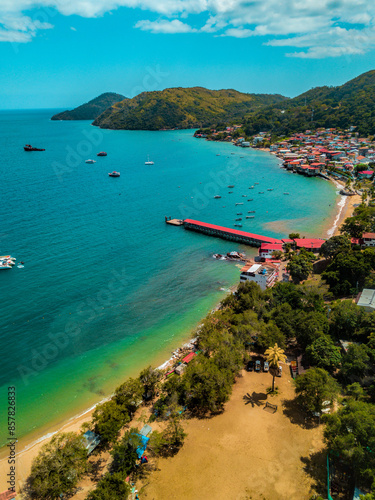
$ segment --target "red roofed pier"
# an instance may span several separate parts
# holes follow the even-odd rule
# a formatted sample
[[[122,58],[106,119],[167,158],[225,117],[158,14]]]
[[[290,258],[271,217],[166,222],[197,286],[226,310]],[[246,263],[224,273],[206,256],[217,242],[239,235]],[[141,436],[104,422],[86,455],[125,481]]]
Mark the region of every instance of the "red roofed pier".
[[[277,244],[282,244],[281,240],[274,238],[237,230],[190,219],[185,219],[183,222],[184,228],[202,233],[245,244],[259,247],[262,243]]]

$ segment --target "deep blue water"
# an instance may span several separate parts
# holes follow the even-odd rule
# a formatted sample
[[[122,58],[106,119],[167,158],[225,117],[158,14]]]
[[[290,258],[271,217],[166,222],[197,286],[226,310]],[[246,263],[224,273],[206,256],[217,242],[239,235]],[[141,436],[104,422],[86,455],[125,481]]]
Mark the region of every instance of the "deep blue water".
[[[144,366],[160,352],[176,345],[225,293],[221,290],[238,281],[239,269],[233,264],[215,261],[211,255],[237,249],[238,245],[168,226],[164,222],[164,216],[187,217],[232,227],[237,213],[243,212],[243,230],[284,237],[292,229],[317,236],[334,212],[336,200],[335,188],[325,180],[304,178],[281,170],[277,159],[267,153],[194,139],[192,130],[161,132],[109,131],[92,127],[89,122],[54,122],[49,119],[54,110],[0,113],[1,163],[0,254],[10,254],[25,262],[25,268],[0,271],[1,317],[0,322],[1,358],[0,373],[1,398],[9,384],[17,386],[18,416],[18,438],[87,406],[112,390],[122,377]],[[24,143],[46,148],[45,152],[23,152]],[[245,221],[247,210],[256,210],[255,219]],[[110,178],[107,173],[113,170],[121,171],[121,178]],[[95,157],[100,150],[109,152],[106,158]],[[0,420],[4,421],[5,406],[0,404]],[[144,166],[148,153],[155,164]],[[85,164],[87,157],[98,161],[93,165]]]

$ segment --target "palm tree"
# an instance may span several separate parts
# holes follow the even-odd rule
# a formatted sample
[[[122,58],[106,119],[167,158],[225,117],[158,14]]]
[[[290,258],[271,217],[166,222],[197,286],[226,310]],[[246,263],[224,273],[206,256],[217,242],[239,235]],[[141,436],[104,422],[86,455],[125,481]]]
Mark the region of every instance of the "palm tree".
[[[279,362],[285,362],[287,358],[284,352],[284,350],[279,347],[277,343],[275,343],[274,347],[269,347],[265,352],[266,357],[267,355],[267,360],[269,363],[271,368],[273,368],[272,373],[273,377],[272,386],[272,392],[274,392],[274,386],[275,378],[277,370],[279,367]]]

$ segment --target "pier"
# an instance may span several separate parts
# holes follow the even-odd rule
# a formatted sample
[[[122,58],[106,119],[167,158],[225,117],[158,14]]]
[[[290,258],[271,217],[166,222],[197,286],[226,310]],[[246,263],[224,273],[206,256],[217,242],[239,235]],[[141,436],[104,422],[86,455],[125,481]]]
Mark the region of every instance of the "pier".
[[[180,219],[173,219],[170,217],[165,216],[165,222],[168,224],[176,226],[180,226],[183,225],[184,221]]]
[[[211,224],[190,219],[185,219],[181,224],[186,229],[221,238],[256,247],[260,247],[262,243],[282,244],[281,240],[274,238],[255,234],[247,232]]]

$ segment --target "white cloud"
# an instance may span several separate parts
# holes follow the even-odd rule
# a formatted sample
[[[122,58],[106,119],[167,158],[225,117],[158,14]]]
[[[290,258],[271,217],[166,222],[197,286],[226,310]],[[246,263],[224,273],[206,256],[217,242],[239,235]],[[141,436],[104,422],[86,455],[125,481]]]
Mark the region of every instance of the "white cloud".
[[[204,0],[0,0],[0,41],[12,41],[16,37],[25,42],[31,40],[40,29],[47,29],[51,27],[52,20],[57,12],[64,15],[77,15],[88,18],[100,16],[107,12],[112,12],[121,7],[138,8],[149,12],[148,18],[138,22],[136,28],[154,33],[211,33],[239,38],[245,38],[257,36],[264,39],[265,44],[275,47],[294,47],[300,49],[287,55],[294,57],[311,58],[334,57],[351,54],[362,54],[374,48],[375,4],[374,0]],[[194,18],[196,14],[206,15],[206,21],[198,29]],[[156,21],[152,19],[153,14],[160,16]],[[30,17],[22,14],[27,11]],[[202,15],[198,20],[202,24]]]
[[[187,33],[195,32],[196,30],[190,26],[176,19],[171,21],[167,20],[159,20],[155,21],[143,20],[137,22],[135,26],[137,28],[139,28],[144,31],[150,31],[155,34],[164,33],[164,34]]]

